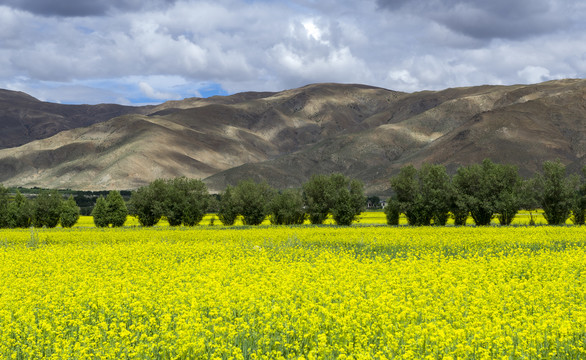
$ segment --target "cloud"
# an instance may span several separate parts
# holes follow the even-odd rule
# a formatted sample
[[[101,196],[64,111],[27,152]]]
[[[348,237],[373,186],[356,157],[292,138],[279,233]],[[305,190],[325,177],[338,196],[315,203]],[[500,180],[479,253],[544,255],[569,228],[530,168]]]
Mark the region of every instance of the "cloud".
[[[527,66],[518,72],[519,77],[526,80],[527,83],[537,83],[549,80],[550,78],[550,71],[544,67],[538,66]]]
[[[42,82],[24,77],[17,78],[10,82],[0,82],[0,88],[18,91],[23,91],[43,101],[74,104],[116,103],[126,105],[140,105],[159,104],[164,101],[193,97],[205,97],[219,94],[224,95],[228,94],[220,84],[208,82],[190,82],[178,76],[128,76],[130,77],[84,80],[77,80],[66,83],[47,81]]]
[[[146,9],[160,8],[172,4],[176,0],[79,0],[53,0],[49,1],[29,0],[5,0],[4,4],[11,7],[39,15],[48,16],[74,17],[97,16],[102,16],[112,11],[136,11]]]
[[[180,98],[180,95],[167,92],[163,92],[155,90],[154,88],[147,83],[143,81],[141,81],[138,85],[140,89],[140,90],[147,98],[154,99],[163,100],[172,99],[176,99]]]
[[[7,0],[0,7],[0,87],[12,86],[23,91],[31,90],[48,98],[68,102],[124,101],[134,103],[151,103],[172,98],[231,93],[241,91],[276,91],[318,82],[363,83],[397,90],[412,91],[489,83],[506,84],[564,77],[585,77],[586,71],[586,5],[578,0],[556,2],[552,0],[484,1],[446,0],[388,0],[342,1],[284,0],[275,1],[245,0],[196,1],[190,0],[132,0],[60,1]],[[69,89],[83,89],[77,97]]]
[[[10,90],[21,91],[25,92],[42,101],[70,104],[85,104],[108,103],[113,103],[125,105],[130,105],[134,103],[127,97],[129,94],[116,91],[115,87],[109,87],[103,88],[97,87],[92,84],[72,83],[68,84],[45,82],[40,83],[26,78],[16,79],[11,83],[0,83],[2,87]]]
[[[571,11],[573,2],[568,2],[564,4],[551,0],[490,0],[439,0],[435,1],[415,0],[378,0],[379,7],[392,11],[405,12],[435,21],[458,33],[477,39],[519,39],[542,34],[566,28],[574,22]]]

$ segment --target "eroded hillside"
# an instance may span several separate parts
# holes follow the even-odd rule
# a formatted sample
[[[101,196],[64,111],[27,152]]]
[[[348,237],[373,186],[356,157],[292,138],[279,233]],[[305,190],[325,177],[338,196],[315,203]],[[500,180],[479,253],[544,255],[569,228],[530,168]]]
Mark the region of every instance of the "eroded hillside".
[[[202,99],[196,98],[168,102],[155,107],[122,109],[128,113],[108,119],[96,116],[91,124],[58,131],[53,136],[29,142],[21,146],[0,150],[0,182],[10,185],[88,189],[132,189],[161,177],[187,176],[204,179],[212,191],[220,191],[244,178],[264,180],[279,188],[298,186],[315,173],[341,172],[364,181],[369,193],[385,194],[388,190],[388,178],[406,164],[441,163],[453,171],[459,166],[490,158],[496,161],[516,164],[524,175],[533,174],[544,160],[560,159],[574,171],[585,163],[586,145],[586,80],[561,80],[532,85],[467,87],[407,94],[364,85],[316,84],[276,93],[246,93]],[[22,108],[26,102],[38,105],[38,100],[15,93]],[[5,142],[18,130],[15,126],[10,133],[3,133],[0,140]]]

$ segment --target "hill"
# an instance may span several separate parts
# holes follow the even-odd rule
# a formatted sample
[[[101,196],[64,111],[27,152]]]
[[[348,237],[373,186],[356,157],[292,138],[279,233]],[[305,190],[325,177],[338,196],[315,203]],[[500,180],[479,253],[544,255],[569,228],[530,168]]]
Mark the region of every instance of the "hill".
[[[277,187],[298,186],[314,172],[339,172],[364,181],[370,193],[389,194],[388,179],[407,163],[419,166],[424,162],[444,164],[452,173],[461,165],[480,162],[485,158],[518,166],[522,175],[529,176],[538,171],[543,161],[561,159],[574,173],[586,164],[586,80],[563,80],[534,85],[502,86],[486,86],[409,94],[400,98],[386,110],[366,120],[361,130],[336,135],[298,152],[265,162],[243,165],[215,175],[206,180],[212,189],[220,189],[243,178],[265,179]]]
[[[250,92],[204,99],[196,98],[167,102],[158,106],[138,108],[107,108],[125,112],[111,118],[103,111],[86,126],[80,126],[82,121],[74,117],[56,123],[64,129],[55,131],[55,135],[28,142],[0,150],[0,181],[7,185],[50,187],[91,190],[136,188],[160,177],[186,176],[204,179],[212,191],[218,191],[245,178],[264,180],[279,188],[298,186],[314,173],[340,172],[365,182],[368,193],[388,194],[388,178],[406,164],[429,162],[445,164],[452,172],[460,165],[478,162],[485,158],[517,165],[524,176],[534,173],[544,160],[560,159],[575,171],[586,163],[586,80],[559,80],[534,85],[484,86],[406,93],[362,85],[340,84],[316,84],[275,93]],[[11,93],[0,98],[0,112],[16,108],[15,103],[26,113],[46,112],[54,115],[61,105],[43,103],[22,93]],[[2,132],[0,143],[8,144],[10,136]],[[24,137],[13,127],[12,132]]]
[[[37,140],[50,137],[62,131],[89,126],[93,124],[105,121],[118,116],[134,113],[146,113],[150,107],[134,107],[111,104],[87,105],[65,105],[39,101],[39,100],[25,93],[0,89],[0,149],[15,147]]]

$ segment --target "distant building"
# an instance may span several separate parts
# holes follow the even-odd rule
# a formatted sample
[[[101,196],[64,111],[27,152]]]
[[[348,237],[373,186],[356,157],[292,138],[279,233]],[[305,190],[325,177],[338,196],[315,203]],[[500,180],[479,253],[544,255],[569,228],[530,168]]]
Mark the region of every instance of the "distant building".
[[[377,200],[379,201],[372,200],[368,200],[366,206],[367,204],[367,209],[383,209],[385,208],[387,203],[386,202],[385,200]]]

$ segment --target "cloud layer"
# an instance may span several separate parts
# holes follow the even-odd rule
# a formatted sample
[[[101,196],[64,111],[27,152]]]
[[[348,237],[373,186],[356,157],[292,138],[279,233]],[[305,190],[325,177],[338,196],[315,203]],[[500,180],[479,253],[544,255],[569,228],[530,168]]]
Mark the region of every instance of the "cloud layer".
[[[586,77],[586,7],[581,0],[558,1],[548,0],[491,0],[393,0],[337,1],[288,0],[276,1],[227,0],[219,1],[151,0],[88,0],[72,1],[9,0],[0,5],[0,87],[24,91],[45,100],[73,103],[149,103],[191,96],[203,96],[251,90],[275,91],[317,82],[363,83],[406,91],[486,84],[527,83],[567,77]]]

